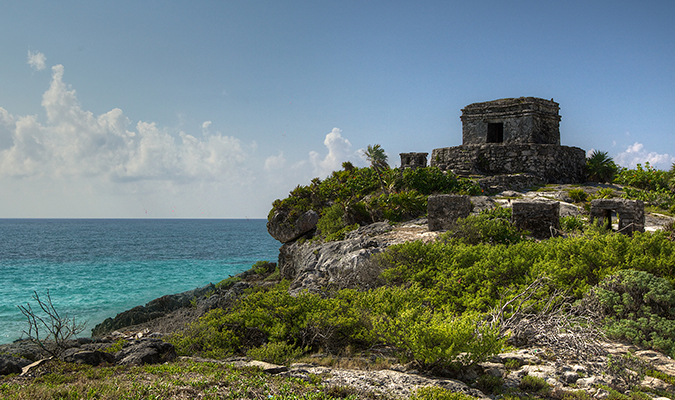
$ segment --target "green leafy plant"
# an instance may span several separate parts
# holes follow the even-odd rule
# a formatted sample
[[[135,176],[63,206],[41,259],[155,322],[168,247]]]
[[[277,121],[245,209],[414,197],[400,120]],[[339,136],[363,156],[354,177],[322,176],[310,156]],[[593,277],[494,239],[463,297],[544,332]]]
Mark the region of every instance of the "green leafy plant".
[[[520,389],[527,392],[534,392],[542,395],[550,392],[551,388],[550,386],[544,379],[530,375],[525,375],[522,379],[519,385]]]
[[[272,342],[251,349],[247,352],[247,356],[251,357],[251,358],[276,364],[286,364],[300,356],[308,350],[306,350],[284,342]]]
[[[618,167],[614,162],[612,158],[608,156],[608,153],[595,150],[586,160],[587,176],[589,181],[594,182],[605,182],[609,183],[613,181],[614,177],[618,171]]]
[[[560,225],[562,230],[571,232],[572,231],[582,231],[585,226],[585,220],[578,216],[566,216],[560,218]]]
[[[409,399],[414,400],[474,400],[475,398],[469,395],[459,392],[453,392],[449,390],[436,386],[428,386],[417,389],[414,395]]]
[[[669,281],[655,276],[647,272],[628,269],[620,271],[606,278],[586,296],[586,301],[590,307],[595,307],[604,316],[607,334],[612,338],[627,339],[638,345],[657,349],[675,357],[675,291]]]
[[[586,192],[582,189],[577,188],[573,189],[569,189],[568,194],[573,201],[576,202],[581,202],[586,201],[586,200],[588,196]]]
[[[493,244],[515,244],[525,239],[527,233],[522,231],[510,222],[511,210],[506,208],[496,207],[492,209],[483,211],[477,215],[471,215],[465,218],[458,220],[456,224],[440,237],[440,240],[448,240],[453,239],[468,244],[488,243]]]

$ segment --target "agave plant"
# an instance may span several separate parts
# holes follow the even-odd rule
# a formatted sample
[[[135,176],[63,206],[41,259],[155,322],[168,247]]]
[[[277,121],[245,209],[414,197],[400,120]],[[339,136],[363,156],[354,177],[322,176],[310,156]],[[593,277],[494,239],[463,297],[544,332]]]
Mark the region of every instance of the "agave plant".
[[[594,150],[592,154],[586,159],[587,175],[588,180],[592,182],[602,182],[611,183],[618,171],[618,167],[614,162],[612,158],[608,156],[608,153]]]

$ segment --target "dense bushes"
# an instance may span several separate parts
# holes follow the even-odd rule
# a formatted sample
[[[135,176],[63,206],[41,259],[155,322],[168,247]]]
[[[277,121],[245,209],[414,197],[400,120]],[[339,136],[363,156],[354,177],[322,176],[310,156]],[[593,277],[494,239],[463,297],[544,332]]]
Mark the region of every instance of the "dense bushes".
[[[624,168],[620,170],[614,182],[627,186],[624,189],[624,197],[630,199],[641,200],[652,206],[675,213],[675,165],[668,171],[659,170],[654,168],[647,162],[644,167],[639,163],[635,169],[630,169]]]
[[[319,232],[323,236],[333,235],[347,227],[356,224],[364,224],[382,220],[399,221],[406,220],[425,215],[428,195],[435,193],[455,193],[476,195],[481,193],[479,186],[471,180],[458,178],[450,173],[445,173],[435,167],[402,170],[392,169],[357,168],[345,163],[345,170],[335,171],[324,180],[315,177],[309,186],[297,186],[284,200],[275,200],[268,218],[272,217],[276,211],[286,211],[292,219],[311,209],[320,214]]]
[[[426,300],[430,294],[418,285],[407,287],[383,287],[369,291],[341,290],[331,297],[325,298],[307,292],[295,297],[288,295],[288,283],[283,283],[268,291],[256,291],[245,297],[229,313],[219,309],[211,311],[183,332],[176,334],[170,339],[180,354],[197,353],[213,357],[220,357],[243,352],[278,362],[290,359],[310,349],[336,352],[347,345],[365,349],[379,343],[397,347],[403,361],[416,361],[422,368],[449,367],[480,362],[501,349],[502,341],[498,336],[498,330],[483,324],[484,317],[476,312],[458,316],[446,308],[435,308]]]
[[[342,290],[321,295],[306,293],[293,297],[288,293],[289,283],[284,282],[268,289],[252,289],[228,310],[217,309],[208,313],[185,331],[170,338],[180,354],[199,354],[211,357],[223,357],[233,354],[245,354],[276,362],[286,362],[308,351],[326,351],[336,355],[347,349],[362,350],[383,344],[396,349],[403,361],[414,361],[423,369],[450,368],[478,362],[501,349],[502,342],[496,326],[487,325],[487,314],[497,305],[520,292],[540,276],[547,276],[546,284],[539,288],[527,304],[535,312],[557,289],[578,300],[588,292],[593,294],[596,306],[604,310],[610,336],[632,339],[637,343],[672,352],[675,327],[671,310],[675,304],[675,291],[671,288],[675,275],[675,245],[666,232],[635,233],[632,237],[592,230],[570,238],[557,238],[539,242],[527,240],[495,240],[515,228],[501,225],[506,216],[502,210],[494,210],[468,222],[478,232],[488,232],[498,223],[497,233],[474,236],[453,235],[466,228],[461,224],[438,241],[430,243],[410,242],[390,247],[373,259],[383,271],[385,286],[366,291]]]
[[[606,330],[609,337],[621,339],[627,339],[638,345],[658,349],[673,357],[675,353],[675,290],[669,281],[646,272],[634,270],[622,270],[613,275],[606,278],[585,296],[586,307],[596,308],[605,319]]]

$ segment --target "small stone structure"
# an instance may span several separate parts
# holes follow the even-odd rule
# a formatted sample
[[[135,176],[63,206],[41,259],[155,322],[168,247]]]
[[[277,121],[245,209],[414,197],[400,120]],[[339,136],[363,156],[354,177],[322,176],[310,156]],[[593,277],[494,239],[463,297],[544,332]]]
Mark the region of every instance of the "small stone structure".
[[[413,153],[400,153],[401,163],[401,168],[402,170],[410,168],[414,169],[427,166],[427,159],[428,153],[424,152],[424,153],[411,152]]]
[[[470,104],[463,109],[461,118],[463,125],[463,145],[470,145],[490,143],[528,143],[560,145],[559,123],[561,119],[559,115],[559,104],[554,101],[531,97],[523,97],[515,99],[501,99],[487,102]]]
[[[514,201],[512,204],[512,223],[520,229],[530,231],[533,236],[540,239],[545,239],[556,235],[560,228],[559,216],[560,212],[560,203],[548,201]]]
[[[461,117],[463,124],[463,146],[433,149],[430,164],[444,170],[452,170],[455,174],[502,175],[528,173],[540,176],[546,183],[582,183],[586,181],[585,168],[585,150],[576,147],[560,146],[559,122],[561,118],[558,114],[559,106],[557,102],[531,97],[521,97],[471,104],[465,107]]]
[[[644,232],[645,219],[644,210],[644,202],[640,200],[616,199],[595,199],[591,201],[590,220],[600,226],[604,226],[610,230],[612,227],[612,213],[616,212],[618,219],[618,231],[629,235],[636,231]]]
[[[463,195],[433,195],[428,198],[428,204],[427,208],[428,214],[428,230],[433,231],[447,230],[452,227],[456,222],[458,218],[465,218],[471,213],[472,205],[469,196]]]

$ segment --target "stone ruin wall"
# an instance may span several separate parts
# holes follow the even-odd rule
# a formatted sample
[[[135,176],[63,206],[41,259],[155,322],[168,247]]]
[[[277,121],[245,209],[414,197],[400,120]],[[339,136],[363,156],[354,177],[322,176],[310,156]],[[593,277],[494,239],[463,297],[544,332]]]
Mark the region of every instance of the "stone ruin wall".
[[[471,104],[462,109],[462,123],[463,145],[483,144],[488,142],[488,123],[503,123],[503,137],[500,143],[527,143],[560,145],[560,138],[559,125],[561,118],[559,114],[559,104],[554,101],[531,97],[501,99],[487,102]]]
[[[430,162],[431,166],[435,166],[445,171],[450,170],[456,173],[465,174],[495,175],[525,173],[530,173],[540,177],[548,183],[581,183],[586,181],[585,169],[586,157],[585,152],[582,148],[555,145],[502,143],[504,144],[495,144],[468,145],[437,149],[433,150]]]

